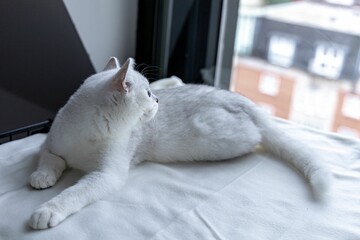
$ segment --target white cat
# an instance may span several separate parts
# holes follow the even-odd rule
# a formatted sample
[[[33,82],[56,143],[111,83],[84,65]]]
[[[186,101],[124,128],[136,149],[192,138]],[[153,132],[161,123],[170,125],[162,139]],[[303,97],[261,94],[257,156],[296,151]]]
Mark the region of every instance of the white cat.
[[[190,85],[154,91],[161,101],[151,92],[148,80],[134,69],[134,61],[130,59],[120,68],[116,58],[111,58],[104,70],[88,78],[57,114],[43,148],[37,169],[31,176],[30,184],[37,190],[53,186],[59,178],[66,167],[79,169],[88,173],[75,184],[39,207],[31,216],[30,226],[37,230],[56,226],[67,217],[110,192],[117,191],[125,184],[130,166],[145,160],[163,162],[181,161],[224,160],[250,153],[260,142],[265,149],[276,155],[291,162],[310,182],[315,192],[321,194],[328,188],[331,175],[322,164],[318,156],[305,145],[278,129],[269,117],[261,112],[256,105],[249,100],[237,94],[207,86]]]

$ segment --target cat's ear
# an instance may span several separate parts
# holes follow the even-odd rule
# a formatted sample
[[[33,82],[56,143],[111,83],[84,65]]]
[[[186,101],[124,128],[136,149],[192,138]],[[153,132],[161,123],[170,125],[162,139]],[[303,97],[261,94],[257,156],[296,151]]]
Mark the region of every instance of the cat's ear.
[[[128,58],[127,60],[116,74],[114,79],[113,86],[114,86],[116,90],[127,93],[129,92],[131,84],[127,78],[128,73],[129,71],[134,69],[134,65],[135,65],[134,61],[132,58]]]
[[[103,70],[104,71],[112,69],[120,68],[120,65],[118,59],[115,57],[111,57]]]

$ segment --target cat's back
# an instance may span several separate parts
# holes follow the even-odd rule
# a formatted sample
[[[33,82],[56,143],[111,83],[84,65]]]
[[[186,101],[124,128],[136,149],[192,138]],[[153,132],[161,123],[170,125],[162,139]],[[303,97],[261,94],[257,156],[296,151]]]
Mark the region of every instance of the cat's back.
[[[208,98],[206,97],[208,96],[212,96],[214,97],[214,94],[219,94],[220,90],[210,86],[205,85],[189,84],[188,84],[183,86],[172,88],[156,90],[154,92],[159,98],[160,100],[164,100],[163,104],[173,104],[179,101],[179,100],[184,101],[192,101],[196,100],[200,98],[205,98],[207,99],[203,99],[207,101],[211,100],[210,101],[214,100],[214,98]]]
[[[237,93],[205,85],[188,84],[183,86],[169,89],[156,90],[155,93],[159,99],[159,109],[156,118],[160,119],[179,120],[182,118],[188,118],[191,116],[210,115],[212,119],[217,118],[215,114],[219,111],[224,111],[230,114],[235,114],[245,115],[243,109],[247,107],[255,107],[255,104],[243,96]]]
[[[173,114],[177,114],[173,111],[185,111],[186,114],[193,113],[200,113],[203,111],[208,111],[209,109],[223,107],[229,108],[234,106],[238,108],[238,107],[242,97],[240,95],[224,90],[218,89],[210,86],[202,85],[188,84],[183,86],[174,88],[159,90],[155,91],[155,95],[157,95],[159,99],[159,110],[158,115],[162,115],[166,110],[166,115]],[[234,105],[233,103],[237,103]]]
[[[161,161],[194,160],[217,160],[235,156],[243,151],[237,145],[242,141],[246,144],[242,136],[246,135],[254,138],[253,142],[257,142],[259,138],[259,134],[257,129],[243,109],[244,105],[250,104],[246,99],[238,94],[208,86],[198,85],[186,85],[180,87],[155,91],[159,99],[159,109],[156,117],[143,128],[145,135],[144,146],[151,146],[151,153],[154,153],[146,160]],[[237,149],[236,154],[233,154],[233,149]],[[244,134],[233,134],[241,131]],[[248,150],[248,145],[243,147]]]

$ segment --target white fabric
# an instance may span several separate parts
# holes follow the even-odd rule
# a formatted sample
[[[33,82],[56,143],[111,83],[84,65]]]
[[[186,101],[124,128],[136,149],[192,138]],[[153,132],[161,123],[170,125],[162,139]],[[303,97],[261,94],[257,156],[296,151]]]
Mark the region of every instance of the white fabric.
[[[238,159],[220,162],[163,164],[153,163],[140,164],[132,169],[126,186],[119,192],[108,195],[104,199],[86,207],[79,212],[71,216],[55,228],[37,231],[31,229],[27,224],[30,215],[35,208],[78,180],[82,174],[73,170],[66,171],[57,184],[52,188],[40,191],[32,189],[28,183],[29,176],[36,166],[39,146],[45,139],[45,135],[36,135],[0,146],[0,240],[15,239],[129,239],[133,240],[142,239],[164,240],[187,239],[245,239],[249,240],[284,239],[298,240],[309,239],[360,239],[360,141],[340,137],[336,135],[321,133],[291,124],[279,122],[287,132],[307,142],[319,151],[334,174],[333,191],[326,201],[314,201],[306,181],[294,169],[284,162],[273,158],[259,149],[255,153]]]

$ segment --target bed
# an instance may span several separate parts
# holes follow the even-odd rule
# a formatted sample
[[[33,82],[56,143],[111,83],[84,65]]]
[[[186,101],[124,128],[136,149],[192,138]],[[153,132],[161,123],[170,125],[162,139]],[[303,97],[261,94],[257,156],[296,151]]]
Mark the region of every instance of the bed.
[[[343,240],[360,239],[360,141],[318,131],[277,119],[278,124],[288,133],[308,143],[321,153],[334,176],[332,191],[326,198],[320,201],[314,199],[306,182],[291,166],[258,148],[254,153],[243,157],[223,162],[161,164],[157,163],[143,163],[132,169],[127,183],[121,191],[110,194],[101,200],[84,208],[54,228],[39,231],[33,230],[28,226],[28,219],[35,208],[77,181],[83,173],[68,169],[54,187],[44,190],[34,190],[28,185],[29,176],[36,166],[40,146],[47,134],[37,134],[4,144],[0,146],[0,240],[41,239],[132,239],[174,240],[215,239],[262,239],[302,239],[339,239]]]

